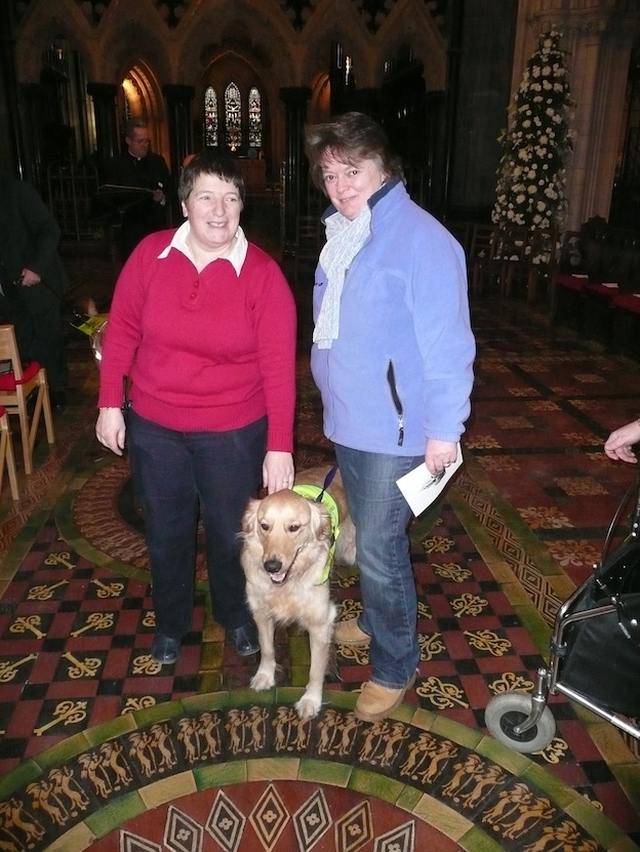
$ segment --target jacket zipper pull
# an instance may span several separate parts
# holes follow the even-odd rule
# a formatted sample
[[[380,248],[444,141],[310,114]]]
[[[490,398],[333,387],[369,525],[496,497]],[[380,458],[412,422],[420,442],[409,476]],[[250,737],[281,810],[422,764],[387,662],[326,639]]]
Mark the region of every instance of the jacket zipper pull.
[[[392,397],[398,416],[398,425],[399,429],[398,440],[398,446],[402,446],[404,438],[403,407],[397,390],[393,362],[390,360],[388,365],[387,380],[389,384]]]

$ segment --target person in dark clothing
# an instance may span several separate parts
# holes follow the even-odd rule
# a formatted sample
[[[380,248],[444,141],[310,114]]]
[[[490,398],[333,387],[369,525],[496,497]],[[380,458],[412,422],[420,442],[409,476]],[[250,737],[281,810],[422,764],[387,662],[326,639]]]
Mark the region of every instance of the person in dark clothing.
[[[10,176],[0,176],[0,283],[2,290],[0,297],[0,314],[2,321],[14,325],[19,350],[23,362],[37,361],[46,369],[52,405],[58,410],[65,405],[68,373],[61,314],[61,299],[69,284],[69,280],[57,250],[60,237],[59,226],[36,190],[31,184]]]
[[[121,206],[121,259],[125,260],[143,237],[153,232],[168,227],[167,212],[170,204],[172,183],[169,170],[163,157],[149,150],[151,142],[147,125],[144,121],[138,119],[128,121],[125,130],[125,140],[127,150],[112,157],[107,166],[107,183],[122,188],[124,198],[127,187],[132,189],[130,196]]]

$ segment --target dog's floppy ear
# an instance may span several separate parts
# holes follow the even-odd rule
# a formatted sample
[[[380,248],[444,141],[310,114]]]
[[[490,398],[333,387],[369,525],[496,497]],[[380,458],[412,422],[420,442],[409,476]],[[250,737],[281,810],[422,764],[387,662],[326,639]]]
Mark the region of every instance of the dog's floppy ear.
[[[242,518],[242,530],[241,535],[244,537],[251,535],[256,531],[257,517],[257,510],[262,500],[255,498],[250,498]]]
[[[331,520],[327,508],[321,503],[313,501],[309,501],[311,512],[311,524],[315,537],[320,540],[329,540],[332,536]]]

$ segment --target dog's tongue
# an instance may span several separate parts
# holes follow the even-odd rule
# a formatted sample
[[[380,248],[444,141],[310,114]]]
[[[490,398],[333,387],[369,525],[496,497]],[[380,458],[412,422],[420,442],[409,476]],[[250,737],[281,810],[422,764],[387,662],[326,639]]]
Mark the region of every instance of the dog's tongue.
[[[284,569],[279,572],[270,574],[270,577],[273,583],[278,585],[283,583],[286,578],[288,570]]]

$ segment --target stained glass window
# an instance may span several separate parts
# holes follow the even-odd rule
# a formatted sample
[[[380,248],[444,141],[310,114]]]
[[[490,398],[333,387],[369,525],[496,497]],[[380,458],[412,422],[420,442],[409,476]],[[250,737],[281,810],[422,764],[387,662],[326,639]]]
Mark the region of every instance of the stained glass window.
[[[248,112],[249,118],[249,147],[258,149],[262,147],[262,118],[261,95],[257,87],[252,87],[249,92]]]
[[[210,147],[218,146],[219,142],[218,135],[218,110],[217,97],[215,91],[212,86],[208,86],[205,92],[204,112],[205,132],[205,146]]]
[[[241,145],[242,128],[241,113],[241,101],[239,88],[235,83],[230,82],[225,91],[225,114],[226,136],[226,144],[230,151],[235,152]]]

